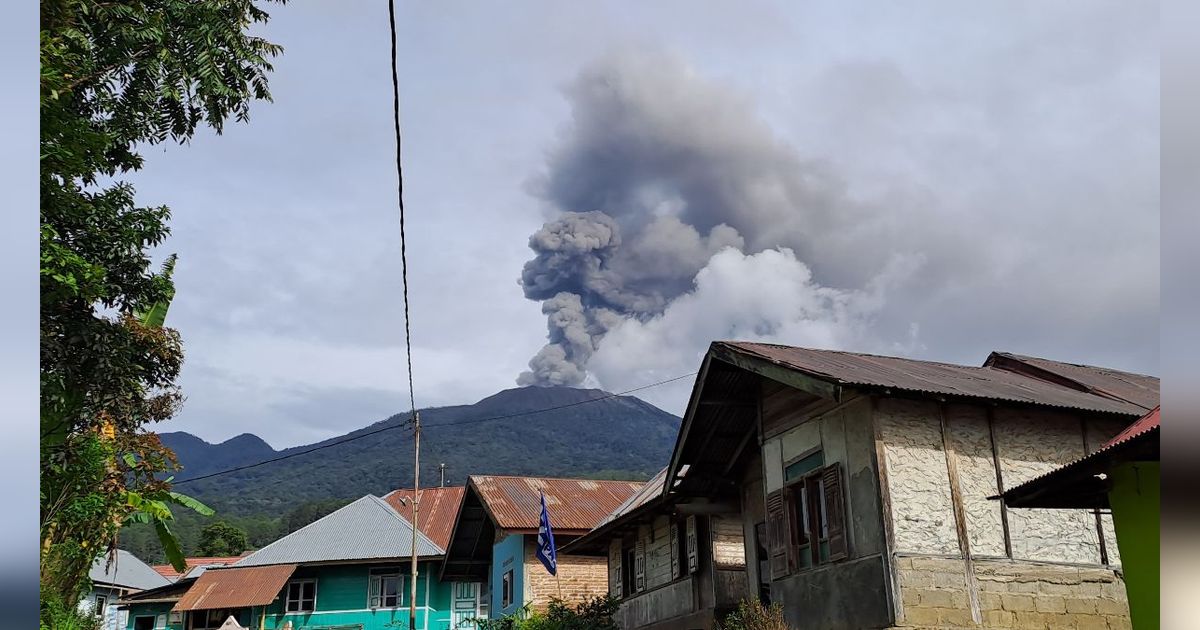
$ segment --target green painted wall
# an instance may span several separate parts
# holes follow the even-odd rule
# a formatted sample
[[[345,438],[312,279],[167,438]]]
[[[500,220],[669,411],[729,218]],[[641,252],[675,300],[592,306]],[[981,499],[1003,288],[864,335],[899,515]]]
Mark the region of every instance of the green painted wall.
[[[301,567],[293,574],[295,579],[312,578],[317,579],[316,608],[312,613],[284,613],[284,595],[266,607],[238,611],[238,621],[254,630],[261,627],[271,630],[281,628],[290,620],[294,630],[361,624],[363,630],[407,630],[409,617],[409,565],[400,566],[400,572],[406,575],[400,607],[374,610],[368,609],[370,568],[397,567],[393,564],[336,565],[317,567]],[[417,582],[417,629],[422,630],[446,630],[450,628],[453,591],[452,584],[438,582],[436,575],[440,567],[435,563],[421,563]],[[144,604],[131,607],[128,630],[132,630],[134,615],[167,614],[172,604]],[[170,630],[182,630],[182,626],[170,626]]]
[[[152,616],[156,618],[162,614],[168,621],[170,618],[169,612],[172,606],[170,603],[153,603],[130,606],[126,629],[131,630],[135,627],[135,618],[139,616]],[[182,630],[183,626],[180,624],[168,624],[165,627],[169,630]],[[156,623],[156,628],[160,628],[164,627]]]
[[[406,575],[399,608],[368,609],[370,568],[393,567],[397,564],[364,564],[359,565],[335,565],[323,567],[302,567],[293,575],[295,579],[310,578],[317,579],[316,609],[310,613],[284,613],[284,597],[267,607],[264,627],[268,630],[282,628],[289,619],[295,630],[333,626],[362,624],[363,630],[388,630],[408,627],[409,613],[409,565],[400,566],[400,572]],[[437,563],[422,563],[417,580],[417,629],[422,630],[445,630],[449,629],[452,591],[449,584],[442,584],[436,579]],[[258,610],[252,628],[258,628]]]
[[[1132,626],[1136,629],[1159,629],[1160,506],[1160,466],[1158,462],[1134,462],[1115,467],[1111,473],[1112,486],[1109,495],[1129,603]]]

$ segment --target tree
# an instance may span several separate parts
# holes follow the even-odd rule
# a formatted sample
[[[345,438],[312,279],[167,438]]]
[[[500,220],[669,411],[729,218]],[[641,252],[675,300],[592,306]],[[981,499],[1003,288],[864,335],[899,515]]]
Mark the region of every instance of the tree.
[[[96,557],[115,548],[121,525],[131,521],[152,522],[165,544],[179,547],[169,529],[171,504],[207,511],[201,504],[170,490],[170,478],[160,480],[159,473],[178,468],[173,455],[146,426],[172,416],[183,399],[175,381],[183,359],[179,334],[161,324],[173,290],[170,262],[161,270],[152,269],[149,251],[167,238],[169,208],[137,206],[133,188],[119,177],[143,166],[139,148],[168,141],[185,143],[204,125],[220,133],[227,118],[246,121],[251,101],[270,98],[265,77],[281,48],[247,32],[269,16],[251,0],[43,0],[41,7],[40,85],[41,347],[41,581],[44,623],[50,609],[70,610],[87,586],[87,571]],[[180,556],[168,548],[168,557],[177,562]]]
[[[218,521],[204,527],[200,533],[200,540],[198,548],[198,553],[203,556],[236,556],[242,554],[248,547],[247,533],[243,530],[224,521]]]

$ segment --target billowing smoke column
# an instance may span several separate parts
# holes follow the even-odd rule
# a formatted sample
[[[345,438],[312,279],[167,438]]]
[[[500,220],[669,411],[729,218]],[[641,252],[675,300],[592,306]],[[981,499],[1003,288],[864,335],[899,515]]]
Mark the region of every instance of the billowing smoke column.
[[[702,81],[675,59],[656,55],[614,56],[584,70],[566,92],[572,107],[572,123],[549,156],[547,171],[531,184],[535,192],[548,203],[554,217],[529,239],[535,257],[526,263],[520,281],[527,299],[542,301],[548,320],[548,344],[538,352],[517,382],[523,385],[579,385],[586,379],[588,362],[608,332],[628,321],[646,322],[662,315],[677,298],[695,289],[697,274],[721,251],[731,248],[745,255],[785,246],[792,261],[820,254],[834,264],[812,270],[820,280],[860,281],[878,265],[868,252],[847,260],[821,239],[862,214],[845,196],[840,182],[817,164],[806,162],[777,140],[746,104],[719,86]]]

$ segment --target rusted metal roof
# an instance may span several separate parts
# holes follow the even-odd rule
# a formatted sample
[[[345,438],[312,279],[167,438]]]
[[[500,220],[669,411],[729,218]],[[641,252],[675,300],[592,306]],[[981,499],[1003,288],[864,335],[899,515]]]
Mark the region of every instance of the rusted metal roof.
[[[186,564],[186,568],[184,572],[176,571],[171,564],[153,565],[152,567],[157,573],[170,580],[177,580],[181,575],[185,575],[198,567],[222,566],[234,563],[242,557],[249,554],[244,554],[240,556],[216,557],[189,557],[185,559]]]
[[[437,487],[421,489],[418,516],[418,530],[441,548],[448,549],[456,518],[465,493],[465,486]],[[412,500],[412,488],[394,490],[382,498],[403,517],[411,521],[412,504],[402,505],[401,500]]]
[[[647,482],[635,493],[600,522],[588,533],[580,538],[565,545],[563,549],[564,553],[574,554],[579,552],[588,553],[607,548],[607,537],[610,530],[620,527],[624,522],[636,520],[643,511],[650,510],[667,500],[663,491],[668,469],[664,468]]]
[[[1156,406],[1151,412],[1136,421],[1104,445],[1101,450],[1113,447],[1136,437],[1153,429],[1157,429],[1160,425],[1160,407]]]
[[[619,519],[662,495],[667,472],[666,467],[644,484],[641,488],[606,517],[601,522],[597,524],[597,528],[602,527]]]
[[[1133,423],[1099,449],[1085,456],[1005,491],[1001,496],[1008,507],[1097,508],[1108,508],[1107,495],[1108,485],[1097,475],[1108,472],[1114,464],[1130,461],[1159,461],[1160,408],[1156,406],[1152,411]]]
[[[503,476],[470,476],[468,485],[480,498],[488,514],[500,529],[521,531],[538,530],[540,515],[540,495],[544,492],[552,528],[557,532],[582,533],[590,530],[644,486],[642,482]]]
[[[220,567],[205,571],[173,607],[172,611],[186,611],[257,606],[264,606],[274,601],[296,568],[295,563],[256,567]]]
[[[1012,371],[989,366],[976,367],[884,356],[746,342],[715,342],[710,353],[725,351],[799,372],[831,384],[906,391],[926,394],[984,400],[998,400],[1058,408],[1139,416],[1147,410],[1136,403],[1092,393]],[[1153,390],[1157,396],[1157,377],[1143,377],[1154,383]],[[1117,373],[1103,368],[1090,368],[1097,374],[1104,372]],[[1078,372],[1087,372],[1082,366],[1076,366]]]
[[[1121,371],[1115,369],[1063,362],[1005,352],[993,352],[985,362],[985,366],[1021,372],[1036,377],[1050,376],[1049,380],[1067,384],[1092,394],[1130,402],[1149,410],[1158,405],[1160,396],[1160,383],[1157,377]]]

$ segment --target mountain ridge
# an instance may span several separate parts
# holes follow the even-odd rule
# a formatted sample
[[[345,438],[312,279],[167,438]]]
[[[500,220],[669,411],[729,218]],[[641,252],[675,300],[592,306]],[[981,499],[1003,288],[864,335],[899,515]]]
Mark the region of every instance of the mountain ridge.
[[[680,419],[636,397],[616,395],[596,389],[528,386],[502,390],[472,404],[422,408],[422,480],[438,480],[438,463],[447,463],[450,483],[461,484],[469,474],[503,474],[548,476],[648,478],[664,465],[676,438]],[[159,434],[164,444],[175,450],[183,469],[176,476],[182,490],[229,514],[275,514],[306,501],[383,493],[411,483],[412,432],[406,427],[407,411],[344,434],[313,443],[275,450],[265,438],[248,432],[214,444],[185,431]],[[289,455],[289,459],[188,483],[189,479]],[[298,453],[316,448],[320,449],[302,456]]]

